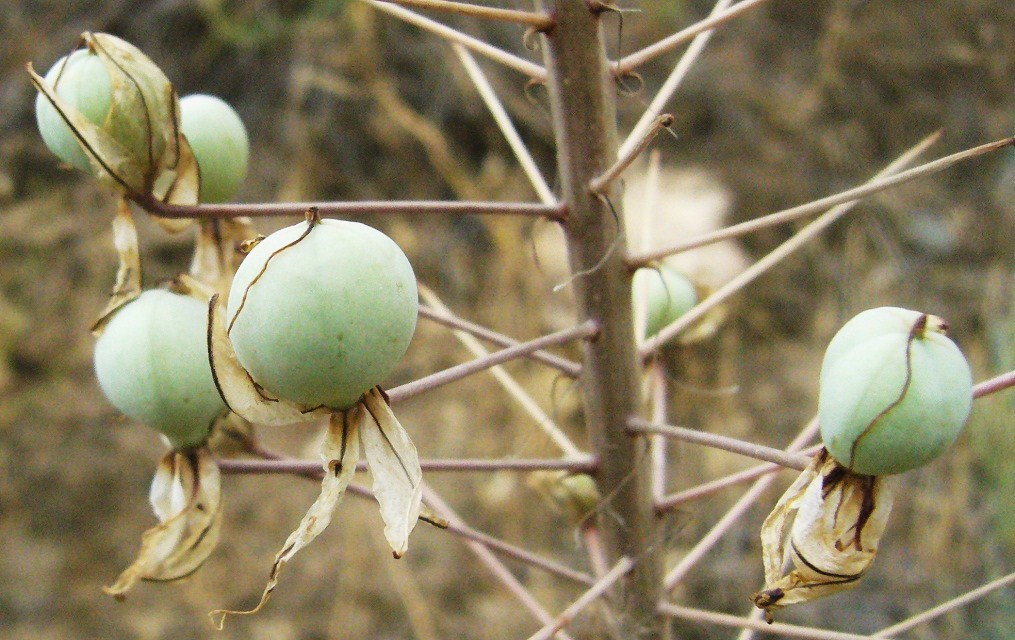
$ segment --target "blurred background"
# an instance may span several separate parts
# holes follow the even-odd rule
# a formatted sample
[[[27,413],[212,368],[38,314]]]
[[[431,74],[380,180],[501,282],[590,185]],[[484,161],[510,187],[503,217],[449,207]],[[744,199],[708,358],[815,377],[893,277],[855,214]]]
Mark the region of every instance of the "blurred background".
[[[317,483],[284,476],[224,477],[225,525],[221,546],[199,573],[176,585],[141,584],[120,604],[100,592],[134,557],[142,532],[154,523],[146,492],[163,447],[156,433],[126,421],[102,398],[92,372],[90,323],[104,305],[116,268],[109,227],[115,199],[81,174],[61,168],[38,137],[25,61],[47,70],[86,30],[111,32],[139,46],[165,71],[181,95],[204,91],[224,98],[237,108],[251,133],[252,162],[241,201],[477,198],[534,202],[534,194],[448,44],[358,2],[300,0],[12,1],[0,13],[0,632],[4,640],[84,638],[519,638],[539,627],[454,535],[418,527],[407,558],[395,563],[385,547],[375,503],[348,496],[327,532],[287,566],[273,601],[258,616],[229,618],[224,633],[211,630],[209,609],[254,606],[275,553],[316,495]],[[1008,0],[771,1],[718,32],[670,104],[675,135],[656,139],[666,176],[657,217],[664,231],[748,219],[857,185],[933,130],[945,129],[933,157],[1012,134],[1015,125],[1015,5]],[[833,331],[857,311],[888,303],[947,317],[979,380],[1012,369],[1014,364],[1015,156],[1009,151],[968,163],[869,200],[813,244],[731,301],[720,329],[701,343],[669,351],[671,422],[782,447],[814,413],[821,354]],[[857,590],[787,611],[781,620],[868,634],[1012,570],[1015,559],[1014,395],[1009,391],[976,403],[969,427],[947,456],[905,476],[880,557]],[[377,216],[364,220],[390,233],[406,250],[419,277],[461,315],[523,340],[570,323],[567,293],[552,293],[563,276],[551,223],[498,218]],[[554,446],[485,374],[396,406],[424,458],[557,456]],[[565,517],[542,500],[523,473],[430,473],[427,480],[473,527],[585,569],[585,553]],[[758,528],[792,475],[787,473],[674,593],[679,602],[743,615],[762,580]],[[633,51],[708,14],[709,2],[626,0],[621,16],[605,17],[614,55]],[[552,185],[554,162],[546,92],[515,72],[483,60],[487,73]],[[1015,599],[1010,588],[910,632],[905,638],[1012,638]],[[518,361],[508,368],[579,443],[583,443],[577,389],[536,364]],[[759,233],[718,253],[684,257],[687,272],[715,284],[794,233],[793,225]],[[391,381],[392,386],[469,358],[442,327],[421,321],[411,350]],[[669,514],[665,553],[678,560],[739,495],[732,489]],[[167,235],[139,214],[146,283],[151,286],[187,268],[192,237]],[[751,461],[686,445],[672,445],[672,491],[749,466]],[[670,54],[644,67],[620,98],[622,128],[631,128],[680,54]],[[539,570],[504,561],[552,613],[569,604],[581,590]],[[519,28],[436,15],[440,19],[530,59]],[[315,428],[263,431],[266,444],[293,455],[316,457]],[[736,632],[679,624],[679,638],[734,638]],[[601,637],[591,614],[575,621],[574,637]],[[629,197],[639,197],[636,169],[629,178]],[[265,231],[292,220],[259,221]],[[530,7],[510,0],[495,6]]]

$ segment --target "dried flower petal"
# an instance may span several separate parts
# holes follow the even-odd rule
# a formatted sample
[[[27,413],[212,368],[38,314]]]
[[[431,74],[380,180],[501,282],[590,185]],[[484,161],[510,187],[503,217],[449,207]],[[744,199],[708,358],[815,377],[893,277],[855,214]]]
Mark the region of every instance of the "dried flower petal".
[[[208,450],[203,448],[171,452],[162,459],[151,486],[150,500],[160,524],[145,532],[137,558],[117,579],[112,586],[104,588],[106,593],[120,600],[139,580],[168,581],[183,578],[197,570],[205,561],[217,545],[221,526],[220,479],[218,467]]]
[[[252,609],[244,611],[216,610],[210,613],[217,628],[221,630],[228,614],[247,615],[256,613],[266,604],[278,583],[278,578],[282,568],[293,556],[310,543],[329,525],[334,511],[344,494],[354,475],[359,456],[359,440],[357,432],[363,419],[361,414],[366,413],[363,405],[358,405],[351,410],[332,414],[326,436],[321,448],[325,471],[319,496],[276,556],[266,587],[258,604]]]
[[[305,407],[284,399],[271,397],[255,383],[249,374],[238,361],[229,338],[225,321],[225,310],[219,295],[214,295],[209,304],[209,322],[208,345],[213,375],[216,385],[226,404],[231,410],[253,423],[264,425],[284,425],[320,418],[330,414],[330,410],[322,407]]]
[[[233,276],[244,255],[242,248],[259,236],[248,218],[205,219],[201,221],[197,234],[194,253],[189,271],[191,276],[211,286],[220,294],[227,294]]]
[[[395,557],[399,558],[407,551],[408,537],[420,516],[422,489],[422,474],[415,447],[391,410],[379,387],[375,387],[364,394],[363,423],[359,430],[360,438],[369,469],[373,477],[373,491],[380,505],[381,516],[385,523],[384,532]]]
[[[888,478],[855,474],[837,463],[823,448],[781,498],[763,525],[761,534],[766,583],[765,588],[752,596],[752,601],[766,612],[766,618],[772,622],[772,611],[787,605],[805,602],[854,587],[873,561],[890,512],[894,493]],[[786,558],[791,558],[796,568],[782,577],[782,567]]]

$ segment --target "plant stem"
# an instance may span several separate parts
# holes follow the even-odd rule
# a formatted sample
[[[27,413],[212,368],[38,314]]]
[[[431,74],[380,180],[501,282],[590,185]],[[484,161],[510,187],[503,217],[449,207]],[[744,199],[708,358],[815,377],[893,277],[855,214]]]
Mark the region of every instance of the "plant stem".
[[[150,213],[165,218],[221,218],[302,215],[311,207],[316,207],[322,216],[338,215],[385,214],[488,214],[544,217],[560,221],[566,217],[566,211],[559,205],[548,205],[540,203],[452,201],[374,201],[250,203],[201,204],[192,206],[168,205],[149,196],[134,196],[134,202]]]
[[[426,306],[420,306],[419,311],[420,318],[424,318],[493,343],[501,347],[509,347],[519,345],[520,341],[463,319],[448,312]],[[540,362],[559,371],[570,378],[577,378],[581,372],[581,364],[545,351],[536,351],[525,355],[529,359]]]
[[[421,469],[430,472],[470,472],[515,471],[525,472],[545,470],[560,470],[585,473],[594,473],[597,467],[595,459],[588,457],[578,459],[560,458],[506,459],[502,458],[486,459],[426,459],[420,460]],[[251,475],[274,474],[284,474],[315,478],[320,475],[322,468],[320,460],[288,458],[271,459],[221,458],[216,461],[222,474],[246,474]],[[364,460],[357,463],[357,471],[367,471],[367,465]]]
[[[459,380],[468,376],[554,345],[562,344],[580,339],[590,339],[599,333],[599,328],[594,321],[588,320],[580,325],[513,346],[444,370],[388,390],[387,394],[393,403],[412,396]]]
[[[638,561],[628,577],[618,583],[618,634],[629,640],[665,638],[668,630],[656,608],[661,596],[659,554],[652,551],[655,527],[649,465],[642,438],[632,438],[626,431],[626,419],[637,412],[640,373],[631,314],[631,282],[622,257],[626,254],[622,220],[618,220],[621,191],[614,185],[601,195],[590,190],[591,181],[606,172],[618,158],[615,89],[605,50],[602,25],[592,4],[576,0],[535,0],[536,9],[554,15],[557,24],[550,32],[542,34],[547,83],[557,146],[557,159],[562,198],[570,211],[564,226],[579,315],[595,322],[602,330],[596,339],[586,343],[582,378],[584,417],[593,449],[601,464],[596,478],[603,501],[597,514],[608,562],[615,565],[624,555]]]
[[[477,18],[512,22],[543,30],[550,28],[554,22],[548,14],[490,7],[446,0],[384,0],[389,3],[419,8],[436,10],[459,14]]]

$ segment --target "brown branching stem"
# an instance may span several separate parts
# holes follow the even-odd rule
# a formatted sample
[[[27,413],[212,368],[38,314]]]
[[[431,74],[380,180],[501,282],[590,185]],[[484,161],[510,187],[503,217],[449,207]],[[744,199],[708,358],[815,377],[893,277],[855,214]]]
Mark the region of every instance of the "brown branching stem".
[[[384,0],[389,3],[421,9],[428,9],[463,15],[482,19],[511,22],[531,27],[538,31],[545,31],[553,26],[553,18],[549,14],[491,7],[447,0]]]
[[[668,603],[660,603],[659,608],[660,613],[669,616],[703,624],[725,626],[735,628],[745,628],[792,638],[801,638],[811,640],[890,640],[887,636],[879,635],[873,636],[861,635],[777,622],[769,624],[762,620],[746,618],[733,615],[676,605]]]
[[[388,390],[387,394],[391,402],[397,402],[407,398],[457,381],[479,372],[551,346],[563,344],[577,340],[590,340],[600,332],[599,324],[593,320],[587,320],[580,325],[513,346],[447,369]]]
[[[466,332],[474,336],[502,347],[513,347],[523,343],[519,341],[477,324],[470,322],[458,317],[427,306],[419,306],[419,316],[448,327]],[[578,363],[545,351],[536,351],[525,355],[525,357],[542,363],[553,368],[570,377],[576,378],[580,375],[582,366]]]
[[[322,216],[339,216],[381,214],[423,215],[438,214],[458,215],[470,214],[542,217],[557,221],[566,220],[566,209],[561,205],[548,205],[539,203],[451,201],[380,201],[332,202],[240,203],[202,204],[189,206],[164,204],[151,196],[136,195],[132,198],[134,202],[151,214],[165,218],[199,218],[204,219],[245,217],[302,216],[309,208],[316,207]]]

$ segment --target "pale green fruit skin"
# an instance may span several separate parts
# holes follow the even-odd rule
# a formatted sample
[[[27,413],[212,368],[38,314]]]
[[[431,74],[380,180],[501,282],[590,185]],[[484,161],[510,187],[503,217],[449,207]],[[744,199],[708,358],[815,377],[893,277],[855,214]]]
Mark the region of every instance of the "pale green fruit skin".
[[[279,251],[297,240],[308,229],[305,222],[280,230],[258,243],[242,262],[233,281],[227,304],[227,322],[233,322],[229,335],[238,359],[256,383],[278,396],[304,405],[346,409],[354,405],[364,392],[386,379],[404,354],[414,333],[418,307],[418,292],[412,268],[399,247],[383,233],[360,223],[324,219],[297,243]]]
[[[941,454],[955,441],[968,418],[972,402],[972,377],[968,364],[958,347],[941,332],[926,331],[909,345],[909,363],[907,367],[907,344],[910,332],[920,313],[896,308],[880,308],[862,313],[844,326],[829,345],[821,371],[818,413],[823,444],[836,460],[856,473],[866,475],[891,475],[918,468]]]
[[[637,296],[644,286],[646,290],[646,337],[650,338],[654,336],[663,328],[683,315],[698,303],[698,298],[694,286],[685,276],[664,265],[657,268],[643,268],[636,271],[632,285],[632,295]]]
[[[101,59],[87,50],[81,49],[57,61],[44,77],[51,85],[59,80],[55,86],[57,95],[79,111],[90,121],[101,126],[108,116],[112,103],[112,83],[109,73]],[[37,125],[47,147],[64,162],[82,171],[91,172],[89,160],[69,126],[43,94],[38,93],[35,106]],[[66,64],[66,70],[60,75],[60,69]]]
[[[245,127],[239,116],[228,103],[216,97],[202,94],[193,94],[180,99],[181,130],[186,138],[198,163],[201,181],[199,198],[201,202],[214,203],[229,201],[236,195],[247,173],[249,154],[249,138]]]
[[[96,344],[94,358],[95,369],[100,386],[111,403],[127,416],[162,432],[177,450],[204,443],[212,423],[226,408],[215,386],[207,352],[207,307],[196,299],[162,290],[149,290],[117,311],[109,321]]]

